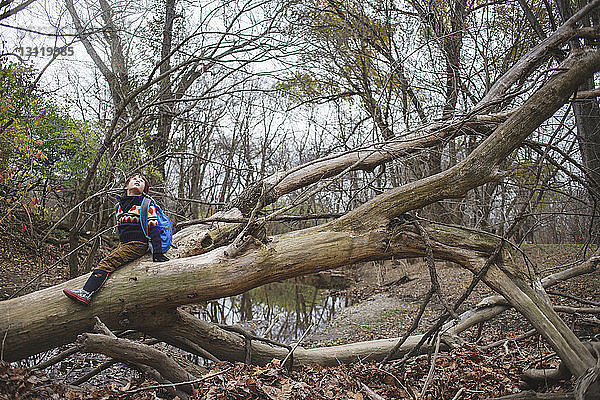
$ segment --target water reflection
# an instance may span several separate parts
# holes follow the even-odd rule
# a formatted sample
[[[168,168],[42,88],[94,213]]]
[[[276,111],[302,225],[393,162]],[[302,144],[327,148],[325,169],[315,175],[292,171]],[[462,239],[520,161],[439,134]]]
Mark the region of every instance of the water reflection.
[[[282,342],[288,343],[299,339],[308,327],[312,324],[311,333],[321,331],[337,312],[346,307],[352,305],[351,297],[329,295],[328,291],[312,286],[291,281],[283,283],[273,283],[262,286],[240,295],[224,298],[193,306],[191,312],[203,320],[230,325],[239,324],[258,335]]]

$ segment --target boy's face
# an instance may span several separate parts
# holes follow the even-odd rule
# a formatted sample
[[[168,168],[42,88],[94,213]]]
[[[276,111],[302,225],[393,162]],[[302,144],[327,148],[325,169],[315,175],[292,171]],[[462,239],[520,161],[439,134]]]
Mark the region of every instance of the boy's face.
[[[127,195],[130,196],[135,196],[143,194],[145,188],[145,184],[144,180],[141,175],[135,175],[130,178],[124,189],[127,191]]]

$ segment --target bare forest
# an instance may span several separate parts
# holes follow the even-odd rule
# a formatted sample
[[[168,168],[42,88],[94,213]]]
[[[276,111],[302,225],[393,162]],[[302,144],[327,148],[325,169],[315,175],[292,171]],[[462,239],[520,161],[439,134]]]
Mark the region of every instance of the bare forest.
[[[0,400],[7,399],[501,399],[600,399],[600,255],[598,251],[600,227],[600,0],[397,0],[231,0],[65,1],[8,0],[0,2]],[[114,205],[129,177],[139,172],[147,179],[151,196],[173,223],[173,245],[161,263],[148,254],[113,271],[87,307],[64,296],[63,289],[82,287],[98,263],[118,244]]]

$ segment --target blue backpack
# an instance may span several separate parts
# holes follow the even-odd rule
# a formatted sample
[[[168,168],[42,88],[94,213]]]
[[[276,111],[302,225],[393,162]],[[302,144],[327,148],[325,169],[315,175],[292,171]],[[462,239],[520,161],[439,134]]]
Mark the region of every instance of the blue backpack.
[[[171,246],[172,242],[172,223],[159,206],[154,201],[153,205],[157,212],[158,222],[158,226],[160,229],[161,253],[167,252]],[[148,215],[149,207],[152,201],[150,198],[145,196],[142,202],[140,217],[140,221],[143,233],[149,240],[151,246],[151,240],[148,234]]]

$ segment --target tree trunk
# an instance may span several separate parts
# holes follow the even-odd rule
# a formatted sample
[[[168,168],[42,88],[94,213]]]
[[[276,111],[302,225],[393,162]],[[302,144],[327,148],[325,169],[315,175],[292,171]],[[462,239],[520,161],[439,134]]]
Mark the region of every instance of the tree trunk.
[[[577,132],[576,136],[583,166],[583,172],[586,179],[589,197],[594,205],[594,211],[600,204],[600,129],[598,123],[600,116],[600,108],[596,97],[579,99],[573,103],[573,110],[576,122]],[[592,242],[598,243],[600,231],[600,218],[596,215],[592,217],[592,225],[589,230],[590,238]],[[570,18],[573,12],[570,3],[561,0],[556,2],[561,16],[565,19]],[[595,90],[595,83],[592,76],[580,85],[579,91],[586,92]],[[579,48],[581,45],[578,39],[570,42],[571,48]],[[584,26],[590,26],[593,19],[588,17],[584,21]]]
[[[84,333],[78,337],[77,342],[80,347],[80,351],[92,353],[97,353],[106,355],[118,360],[149,366],[159,372],[164,378],[173,383],[184,382],[196,378],[188,373],[178,364],[163,353],[149,346],[124,339],[110,337],[102,334]],[[193,389],[184,386],[183,388],[186,392],[191,393]]]
[[[600,126],[598,122],[600,119],[600,108],[596,98],[579,100],[574,103],[574,111],[576,120],[577,132],[577,141],[581,155],[586,179],[588,186],[588,194],[593,203],[596,207],[596,214],[592,219],[592,226],[590,230],[590,238],[592,242],[597,243],[600,241],[600,219],[597,209],[600,205]],[[589,79],[579,88],[582,90],[590,90],[595,88],[594,79]]]
[[[163,34],[161,50],[161,56],[160,73],[166,75],[164,79],[160,82],[159,104],[159,118],[158,122],[157,133],[148,140],[148,149],[151,157],[157,157],[153,163],[163,179],[166,177],[165,162],[164,154],[167,150],[173,119],[174,100],[171,85],[171,77],[167,73],[171,68],[171,59],[173,32],[173,24],[175,17],[175,6],[176,0],[165,0],[165,8]]]
[[[183,311],[178,310],[171,321],[155,330],[149,332],[152,336],[178,347],[185,348],[181,344],[180,337],[184,337],[194,343],[201,344],[202,348],[219,359],[233,361],[245,362],[247,352],[245,340],[239,335],[222,329],[213,324],[201,320]],[[399,338],[390,338],[342,345],[307,349],[298,346],[294,351],[292,359],[292,366],[309,365],[335,366],[344,363],[349,363],[357,361],[381,361],[398,342]],[[282,360],[288,355],[288,350],[283,347],[277,347],[254,340],[250,342],[250,349],[249,353],[253,364],[264,365],[276,358]],[[399,358],[414,348],[421,339],[423,335],[416,335],[410,337],[402,346],[393,358]],[[432,345],[426,344],[421,349],[422,354],[432,350]],[[443,342],[442,348],[447,350],[448,346]],[[192,348],[188,351],[194,352]]]

